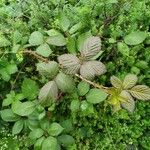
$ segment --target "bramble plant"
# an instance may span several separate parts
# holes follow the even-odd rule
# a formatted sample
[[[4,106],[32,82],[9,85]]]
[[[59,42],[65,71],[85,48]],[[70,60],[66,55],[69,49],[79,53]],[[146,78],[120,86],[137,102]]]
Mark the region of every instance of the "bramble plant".
[[[149,22],[150,6],[147,0],[140,1],[136,0],[131,2],[116,0],[81,0],[77,2],[73,0],[69,0],[31,1],[17,2],[15,0],[6,2],[4,1],[0,2],[0,80],[1,84],[0,91],[1,107],[0,114],[1,118],[0,123],[0,128],[11,128],[13,140],[10,140],[9,130],[5,135],[1,133],[0,147],[7,149],[11,148],[11,142],[21,139],[14,144],[14,149],[21,149],[26,150],[30,149],[41,150],[59,150],[63,149],[70,150],[103,150],[108,149],[112,150],[121,149],[144,149],[148,150],[150,141],[148,128],[150,124],[148,115],[149,111],[150,90],[149,73],[150,53],[149,49],[150,41]],[[5,144],[5,136],[7,140]]]

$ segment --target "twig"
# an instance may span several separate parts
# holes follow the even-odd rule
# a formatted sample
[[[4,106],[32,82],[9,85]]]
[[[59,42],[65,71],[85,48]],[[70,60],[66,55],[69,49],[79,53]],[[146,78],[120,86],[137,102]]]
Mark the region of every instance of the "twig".
[[[36,58],[46,63],[48,63],[48,59],[45,58],[39,55],[35,52],[30,50],[24,50],[23,53],[26,54],[32,55]]]
[[[109,92],[109,88],[102,85],[100,85],[91,81],[84,78],[80,75],[79,74],[75,74],[75,76],[88,83],[94,87],[97,88],[105,90],[105,92],[109,93],[107,92]]]

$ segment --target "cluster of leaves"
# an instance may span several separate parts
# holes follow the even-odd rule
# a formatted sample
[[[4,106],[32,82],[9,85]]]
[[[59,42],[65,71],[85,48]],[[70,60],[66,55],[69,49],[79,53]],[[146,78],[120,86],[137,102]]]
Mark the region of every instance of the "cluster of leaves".
[[[150,61],[149,54],[149,41],[150,37],[149,32],[149,22],[150,6],[147,0],[138,1],[102,0],[82,0],[78,1],[72,0],[55,0],[45,1],[41,0],[35,1],[8,1],[0,1],[0,73],[1,91],[0,96],[2,107],[0,114],[3,121],[8,122],[12,130],[13,135],[19,134],[25,136],[24,143],[15,145],[18,148],[26,149],[45,150],[50,149],[54,150],[61,149],[70,149],[74,150],[79,149],[130,149],[134,148],[145,149],[149,149],[149,132],[147,132],[150,123],[148,118],[149,106],[146,100],[150,100],[150,82],[149,67]],[[138,75],[140,85],[136,85],[137,81]],[[144,102],[135,100],[137,99],[146,101]],[[132,113],[127,113],[123,108]],[[113,87],[109,87],[111,82]],[[111,110],[116,113],[112,114]],[[109,86],[105,87],[101,84]],[[137,102],[137,107],[134,106]]]

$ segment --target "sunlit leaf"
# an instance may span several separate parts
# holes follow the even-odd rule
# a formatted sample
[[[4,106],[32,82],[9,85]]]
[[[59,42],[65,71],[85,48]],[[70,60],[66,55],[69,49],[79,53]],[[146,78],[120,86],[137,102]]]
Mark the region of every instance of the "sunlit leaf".
[[[148,86],[144,85],[138,85],[136,86],[135,86],[131,89],[129,91],[133,97],[134,97],[141,100],[150,100],[150,88]]]
[[[46,107],[46,106],[50,106],[51,105],[53,101],[57,100],[58,96],[58,89],[56,84],[55,81],[51,81],[47,83],[46,83],[41,89],[39,93],[39,98],[38,96],[39,101],[41,104],[42,105]]]
[[[115,88],[120,89],[122,88],[122,81],[118,78],[114,76],[113,75],[110,79],[111,83]]]
[[[58,59],[59,63],[62,67],[64,70],[66,74],[73,74],[78,73],[79,70],[81,65],[80,66],[80,61],[75,55],[71,54],[64,54],[58,57]]]
[[[81,81],[78,85],[78,93],[80,96],[84,96],[90,89],[90,85],[87,83],[83,81]]]
[[[18,134],[22,131],[24,123],[24,121],[23,120],[19,120],[16,122],[15,123],[13,126],[12,130],[12,134]]]
[[[104,64],[102,62],[96,61],[87,61],[89,62],[84,62],[80,69],[80,73],[82,77],[83,75],[83,77],[88,79],[92,79],[96,76],[104,74],[106,72],[106,68]]]
[[[126,89],[132,88],[137,82],[138,79],[136,75],[132,74],[127,74],[129,75],[126,75],[124,80],[123,83],[123,88]]]
[[[101,39],[98,37],[93,37],[95,36],[91,37],[90,37],[87,39],[86,40],[83,45],[83,48],[82,46],[80,53],[81,51],[81,56],[87,60],[89,60],[98,54],[101,49]]]

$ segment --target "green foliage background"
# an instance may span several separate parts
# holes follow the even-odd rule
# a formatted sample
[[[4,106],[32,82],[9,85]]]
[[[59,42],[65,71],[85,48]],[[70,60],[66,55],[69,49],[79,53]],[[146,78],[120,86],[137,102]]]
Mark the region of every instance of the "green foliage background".
[[[107,67],[107,73],[95,79],[96,82],[110,86],[109,77],[115,75],[122,79],[128,73],[133,73],[138,75],[140,84],[150,85],[150,4],[149,0],[94,0],[29,0],[31,1],[2,0],[0,3],[0,92],[0,96],[1,110],[2,108],[2,104],[7,94],[7,98],[10,104],[12,99],[16,99],[26,101],[31,101],[37,97],[39,90],[48,79],[40,76],[37,71],[35,65],[38,61],[29,55],[23,55],[16,50],[28,48],[33,50],[35,50],[35,46],[30,47],[28,41],[31,34],[35,31],[40,31],[43,35],[45,30],[55,29],[68,38],[69,44],[66,46],[60,47],[50,46],[53,52],[48,58],[51,60],[56,60],[58,55],[70,52],[70,53],[77,52],[80,42],[85,35],[86,34],[99,35],[102,40],[102,53],[100,58]],[[74,144],[68,147],[63,146],[63,149],[74,150],[103,150],[107,149],[111,150],[138,149],[150,150],[150,117],[149,119],[150,107],[149,102],[136,101],[136,110],[131,114],[123,110],[115,113],[111,112],[111,108],[103,103],[90,106],[86,111],[77,111],[78,107],[77,97],[74,93],[73,95],[65,95],[56,106],[51,117],[51,122],[59,122],[65,129],[64,133],[70,135],[74,138],[75,142]],[[27,149],[32,146],[27,137],[30,131],[27,127],[18,135],[19,143],[16,139],[10,138],[16,143],[14,147],[12,147],[9,134],[14,123],[10,123],[4,122],[1,118],[0,123],[0,129],[5,128],[7,134],[1,133],[0,145],[1,149]],[[143,31],[148,33],[148,37],[141,44],[130,46],[118,44],[123,43],[125,36],[135,31]],[[62,12],[66,14],[70,21],[69,29],[75,25],[77,25],[76,29],[72,29],[73,38],[69,35],[68,28],[65,32],[59,22],[59,17]],[[71,106],[72,100],[76,105]],[[6,142],[6,148],[5,148],[4,143]],[[81,100],[85,100],[83,96]],[[65,19],[65,26],[67,23]],[[6,106],[4,107],[11,108]]]

